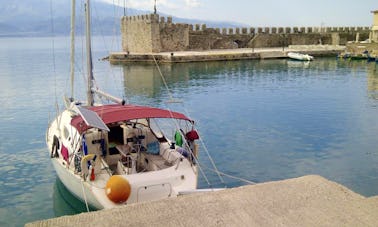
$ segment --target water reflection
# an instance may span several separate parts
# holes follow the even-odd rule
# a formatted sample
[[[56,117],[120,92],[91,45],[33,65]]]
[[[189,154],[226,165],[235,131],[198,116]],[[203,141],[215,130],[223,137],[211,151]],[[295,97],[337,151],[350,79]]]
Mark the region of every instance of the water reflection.
[[[87,209],[85,203],[84,203],[69,192],[57,176],[54,186],[53,197],[53,205],[54,213],[56,217],[67,215],[73,215],[78,213],[87,212]],[[89,207],[90,211],[94,211],[95,209],[91,207]]]
[[[370,97],[374,99],[378,99],[378,64],[370,63],[367,72],[367,89]]]

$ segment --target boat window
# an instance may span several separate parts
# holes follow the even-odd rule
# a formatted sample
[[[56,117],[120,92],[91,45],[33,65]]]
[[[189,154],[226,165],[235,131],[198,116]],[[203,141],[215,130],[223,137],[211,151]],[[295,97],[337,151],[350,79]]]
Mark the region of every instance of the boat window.
[[[69,138],[69,134],[70,136],[69,131],[67,127],[64,127],[63,134],[64,139],[65,139]]]
[[[191,126],[189,128],[190,122],[185,120],[181,120],[170,118],[152,118],[154,119],[150,119],[150,127],[153,132],[158,138],[162,138],[163,136],[169,139],[170,140],[174,140],[174,136],[177,130],[181,129],[182,130],[186,132]]]

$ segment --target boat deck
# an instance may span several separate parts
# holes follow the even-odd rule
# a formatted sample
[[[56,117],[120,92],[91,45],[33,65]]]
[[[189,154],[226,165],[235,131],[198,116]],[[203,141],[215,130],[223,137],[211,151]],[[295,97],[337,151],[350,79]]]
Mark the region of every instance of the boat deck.
[[[208,193],[202,193],[182,196],[177,198],[168,199],[152,202],[129,205],[118,209],[98,211],[71,216],[67,216],[26,224],[27,227],[42,226],[121,226],[126,224],[130,226],[262,226],[376,226],[378,222],[378,196],[367,198],[356,193],[341,185],[319,176],[312,175],[293,179],[264,183]]]

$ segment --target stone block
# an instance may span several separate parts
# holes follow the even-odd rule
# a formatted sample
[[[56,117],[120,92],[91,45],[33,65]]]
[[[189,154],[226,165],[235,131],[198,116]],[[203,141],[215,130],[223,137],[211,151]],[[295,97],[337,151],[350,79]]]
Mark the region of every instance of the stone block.
[[[225,35],[227,34],[227,29],[226,28],[222,28],[222,34]]]
[[[258,33],[263,33],[263,28],[262,27],[258,27]]]
[[[229,28],[228,31],[229,36],[230,35],[234,34],[233,28]]]
[[[240,34],[240,28],[236,28],[235,30],[235,34]]]
[[[168,24],[172,23],[172,17],[170,16],[168,17],[167,18],[167,22]]]
[[[277,32],[277,28],[276,27],[272,27],[271,29],[271,33],[274,34],[278,33]]]
[[[247,34],[247,28],[242,28],[242,34]]]
[[[195,24],[195,30],[198,31],[200,30],[200,25],[199,24]]]
[[[285,29],[285,33],[288,34],[292,33],[291,32],[291,27],[286,27]]]
[[[270,27],[265,27],[264,29],[264,33],[269,34],[270,32]]]
[[[151,18],[153,18],[151,20],[156,23],[159,23],[159,15],[157,14],[151,14]]]
[[[250,30],[250,34],[254,34],[255,32],[255,28],[252,27],[248,30]]]
[[[201,29],[203,31],[205,31],[207,27],[206,24],[202,24]]]
[[[279,27],[278,30],[279,35],[280,34],[284,33],[284,28],[283,27]]]

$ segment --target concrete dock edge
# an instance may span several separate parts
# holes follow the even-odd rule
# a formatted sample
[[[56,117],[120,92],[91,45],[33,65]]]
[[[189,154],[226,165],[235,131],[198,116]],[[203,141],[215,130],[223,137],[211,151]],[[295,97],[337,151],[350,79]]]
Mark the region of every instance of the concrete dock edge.
[[[378,220],[378,196],[367,198],[352,191],[341,185],[316,175],[311,175],[302,177],[235,188],[214,192],[189,195],[147,203],[133,204],[121,208],[84,213],[72,216],[65,216],[26,224],[27,227],[58,226],[179,226],[302,226],[377,226]]]
[[[345,50],[345,46],[319,45],[297,45],[295,46],[291,46],[284,48],[250,48],[228,49],[218,50],[196,51],[182,51],[170,52],[148,53],[113,52],[109,56],[108,58],[111,64],[118,64],[132,62],[149,62],[154,63],[154,57],[157,62],[164,63],[196,62],[209,61],[225,61],[234,60],[257,59],[265,59],[286,58],[288,52],[296,52],[313,55],[314,57],[331,56],[336,56]]]

